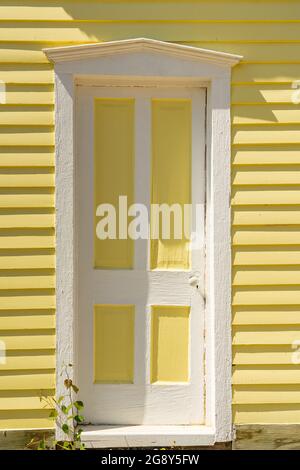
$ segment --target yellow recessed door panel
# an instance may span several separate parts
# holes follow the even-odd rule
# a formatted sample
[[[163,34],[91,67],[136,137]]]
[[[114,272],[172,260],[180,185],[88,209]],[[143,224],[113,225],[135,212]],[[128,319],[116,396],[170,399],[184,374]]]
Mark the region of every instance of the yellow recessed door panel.
[[[94,383],[133,383],[134,377],[134,305],[95,305],[94,310]]]
[[[152,307],[151,330],[151,382],[189,382],[189,328],[190,306],[172,306],[158,305]]]
[[[94,202],[95,224],[94,263],[96,268],[114,268],[129,269],[133,267],[133,241],[128,238],[119,238],[118,210],[119,202],[119,196],[127,196],[128,207],[133,203],[134,185],[134,108],[135,100],[130,98],[96,98],[94,102]],[[110,231],[108,239],[99,238],[100,223],[104,233],[113,228],[110,224],[106,225],[105,221],[110,222],[115,213],[116,228],[115,235]],[[111,204],[111,209],[104,209],[100,217],[95,215],[100,204]]]
[[[190,228],[189,212],[184,212],[184,206],[191,203],[191,139],[192,135],[191,122],[191,99],[152,99],[152,172],[151,203],[157,206],[152,206],[151,219],[151,236],[152,234],[150,261],[151,269],[188,269],[190,265],[189,236]],[[162,205],[168,205],[170,217],[162,215]],[[166,227],[169,219],[170,221],[170,238]]]

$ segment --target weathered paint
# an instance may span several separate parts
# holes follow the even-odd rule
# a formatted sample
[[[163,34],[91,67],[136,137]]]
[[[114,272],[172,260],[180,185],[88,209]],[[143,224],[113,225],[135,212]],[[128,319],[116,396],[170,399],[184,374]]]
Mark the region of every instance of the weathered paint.
[[[152,99],[152,170],[151,193],[151,203],[156,205],[165,204],[178,204],[183,213],[185,204],[191,204],[191,159],[192,145],[191,140],[192,132],[192,111],[191,100],[176,99]],[[150,263],[151,269],[190,269],[190,257],[189,242],[185,237],[178,241],[175,236],[174,222],[170,226],[170,239],[164,239],[161,227],[158,239],[151,240],[151,246]],[[154,235],[157,230],[158,218],[153,215],[151,222],[151,231]],[[184,233],[184,224],[179,222],[180,227]],[[189,224],[185,221],[186,230]]]
[[[94,133],[95,137],[94,152],[94,181],[95,193],[94,197],[95,211],[95,227],[99,223],[99,219],[96,215],[98,206],[107,203],[117,207],[119,203],[119,195],[126,197],[128,206],[134,203],[134,148],[135,130],[134,113],[135,103],[134,99],[120,98],[97,98],[94,102]],[[101,239],[95,235],[94,248],[94,267],[101,268],[129,269],[133,267],[134,257],[134,244],[132,239]],[[120,228],[118,223],[115,231],[119,232]]]
[[[233,289],[234,419],[236,423],[300,423],[299,390],[299,366],[291,364],[291,340],[300,339],[299,296],[300,274],[299,184],[300,156],[300,106],[292,104],[292,81],[300,78],[300,40],[299,36],[300,4],[294,0],[235,1],[231,0],[155,1],[112,1],[48,0],[46,7],[36,0],[15,0],[0,6],[0,79],[6,82],[5,104],[0,105],[0,209],[2,213],[0,231],[0,306],[0,337],[8,342],[9,359],[6,365],[0,365],[0,428],[26,428],[52,426],[46,411],[42,411],[38,397],[41,386],[54,391],[54,312],[55,302],[52,277],[54,264],[54,225],[53,70],[42,51],[42,47],[119,39],[142,36],[189,44],[244,55],[244,61],[234,69],[232,79],[232,125]]]

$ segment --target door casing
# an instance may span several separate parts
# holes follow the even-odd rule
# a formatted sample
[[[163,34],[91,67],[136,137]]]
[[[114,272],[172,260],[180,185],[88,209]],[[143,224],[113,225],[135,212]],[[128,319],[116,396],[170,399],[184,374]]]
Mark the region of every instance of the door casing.
[[[75,181],[75,89],[76,83],[111,85],[115,83],[137,84],[146,83],[174,86],[198,85],[207,87],[208,92],[206,121],[207,125],[207,144],[206,191],[207,197],[206,224],[207,242],[205,362],[206,376],[206,430],[196,432],[197,445],[207,444],[207,432],[211,438],[210,442],[224,442],[232,440],[231,395],[231,283],[230,212],[230,102],[231,68],[241,60],[241,56],[149,39],[135,39],[88,45],[63,47],[43,50],[55,66],[55,77],[56,175],[56,248],[57,252],[56,273],[57,317],[57,395],[63,393],[62,365],[69,363],[76,363],[75,346],[77,340],[76,317],[77,308],[76,301],[77,261],[74,248],[76,244]],[[184,436],[184,430],[182,441],[186,443]]]

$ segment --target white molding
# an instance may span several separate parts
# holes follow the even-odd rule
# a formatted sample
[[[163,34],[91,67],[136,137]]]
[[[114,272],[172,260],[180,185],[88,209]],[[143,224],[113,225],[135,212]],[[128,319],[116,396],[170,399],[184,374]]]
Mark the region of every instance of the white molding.
[[[47,56],[55,61],[56,108],[55,118],[56,134],[56,221],[57,275],[56,279],[57,301],[57,393],[62,394],[63,381],[60,375],[62,365],[70,362],[76,364],[76,293],[76,276],[75,183],[75,163],[74,118],[76,106],[76,83],[94,84],[99,80],[107,86],[116,86],[118,80],[133,84],[139,82],[139,86],[148,83],[183,86],[205,83],[208,91],[207,118],[207,271],[206,287],[207,295],[205,346],[206,350],[206,426],[213,430],[213,442],[225,442],[232,439],[231,398],[231,259],[230,234],[230,96],[231,66],[238,62],[241,57],[217,52],[200,50],[198,56],[196,48],[140,39],[105,44],[47,49]],[[88,55],[92,47],[95,53],[92,57]],[[69,60],[62,61],[63,56]]]
[[[82,439],[87,448],[123,447],[156,447],[161,446],[165,447],[186,446],[209,446],[215,444],[215,434],[213,429],[205,426],[178,426],[173,425],[169,426],[147,426],[140,425],[136,426],[83,426]]]
[[[81,74],[75,77],[75,85],[82,86],[114,87],[128,87],[132,86],[143,87],[149,87],[151,88],[159,86],[161,88],[196,88],[203,87],[205,88],[210,85],[208,80],[202,80],[197,77],[170,77],[162,76],[158,77],[146,76],[132,76],[106,75],[89,75]]]
[[[174,55],[179,58],[197,60],[203,62],[211,62],[220,65],[227,65],[232,66],[238,63],[243,57],[238,55],[183,45],[145,38],[136,38],[126,40],[78,45],[44,49],[44,51],[50,61],[56,63],[74,60],[85,60],[89,58],[99,58],[105,55],[111,55],[122,54],[130,52],[141,52],[148,51],[155,52],[159,54],[165,53],[169,55]]]

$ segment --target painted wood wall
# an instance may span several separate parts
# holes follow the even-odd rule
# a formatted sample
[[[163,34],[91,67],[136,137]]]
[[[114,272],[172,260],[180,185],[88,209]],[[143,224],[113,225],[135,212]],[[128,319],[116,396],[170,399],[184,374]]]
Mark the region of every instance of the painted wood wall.
[[[55,342],[54,251],[54,183],[53,70],[41,50],[45,47],[103,41],[143,36],[240,54],[244,56],[243,62],[234,69],[232,79],[232,209],[233,275],[233,407],[235,423],[300,423],[300,367],[291,363],[291,342],[300,338],[300,107],[292,103],[292,82],[300,78],[300,2],[296,0],[240,0],[148,1],[48,0],[41,2],[33,0],[0,1],[0,78],[5,84],[6,92],[0,94],[0,127],[0,339],[5,340],[8,348],[7,364],[0,364],[0,428],[32,428],[49,426],[48,411],[40,409],[39,388],[54,391]]]

